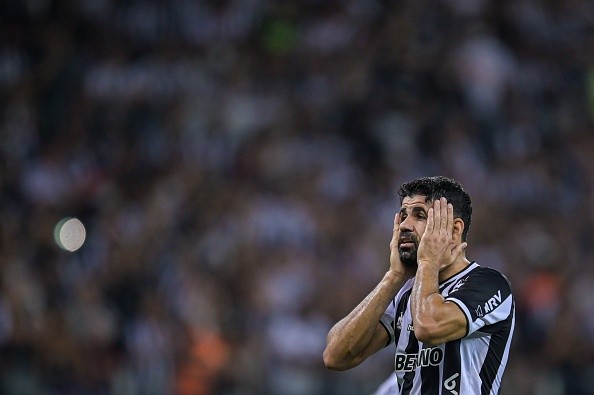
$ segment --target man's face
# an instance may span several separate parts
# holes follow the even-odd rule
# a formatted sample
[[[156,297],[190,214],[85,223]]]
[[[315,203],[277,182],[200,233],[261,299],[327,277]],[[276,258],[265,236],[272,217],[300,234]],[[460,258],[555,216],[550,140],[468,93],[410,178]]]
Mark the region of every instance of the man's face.
[[[417,253],[421,237],[424,233],[426,227],[428,211],[431,206],[425,200],[427,196],[421,195],[414,195],[410,197],[404,197],[402,203],[400,211],[400,220],[398,244],[399,257],[403,264],[409,267],[417,268]]]

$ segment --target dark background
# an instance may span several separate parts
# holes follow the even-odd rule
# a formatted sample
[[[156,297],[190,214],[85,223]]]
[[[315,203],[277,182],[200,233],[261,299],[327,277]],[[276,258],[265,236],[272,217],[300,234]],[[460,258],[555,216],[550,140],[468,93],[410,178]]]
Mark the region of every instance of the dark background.
[[[594,394],[594,127],[594,3],[590,0],[410,1],[122,0],[7,0],[0,8],[0,394],[217,394],[346,395],[371,393],[393,369],[393,349],[387,349],[350,372],[336,373],[325,370],[320,357],[329,327],[354,307],[387,270],[393,216],[400,206],[395,192],[400,183],[419,176],[441,174],[460,180],[474,199],[474,216],[470,231],[468,257],[507,273],[517,297],[517,326],[503,394]],[[79,217],[88,229],[84,247],[72,253],[59,249],[52,237],[54,226],[64,217]]]

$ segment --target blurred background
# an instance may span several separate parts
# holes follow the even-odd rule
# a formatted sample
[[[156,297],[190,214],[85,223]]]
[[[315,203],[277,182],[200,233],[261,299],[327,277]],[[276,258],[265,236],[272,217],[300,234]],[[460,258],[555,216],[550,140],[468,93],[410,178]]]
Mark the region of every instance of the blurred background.
[[[394,369],[391,346],[353,370],[339,374],[325,369],[321,357],[327,331],[365,296],[387,270],[393,215],[398,209],[397,186],[417,176],[444,175],[460,180],[473,198],[474,214],[467,251],[469,258],[503,271],[511,279],[517,298],[517,327],[502,394],[594,395],[594,3],[590,0],[466,0],[404,1],[354,0],[4,0],[0,13],[0,394],[348,395],[370,394]],[[54,227],[65,217],[79,217],[88,232],[84,246],[72,253],[59,248],[53,238]]]

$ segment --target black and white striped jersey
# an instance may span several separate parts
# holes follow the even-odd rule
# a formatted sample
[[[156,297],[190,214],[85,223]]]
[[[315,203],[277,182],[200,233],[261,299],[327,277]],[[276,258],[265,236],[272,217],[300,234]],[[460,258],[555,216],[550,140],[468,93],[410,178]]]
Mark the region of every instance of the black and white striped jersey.
[[[427,347],[415,338],[410,306],[410,297],[414,279],[409,280],[401,289],[382,317],[381,322],[390,335],[390,343],[396,343],[395,368],[397,383],[395,394],[429,394],[434,395],[499,394],[502,376],[507,363],[515,321],[515,305],[509,281],[498,271],[479,266],[476,262],[472,262],[469,266],[454,276],[439,284],[439,290],[446,300],[457,304],[467,318],[467,332],[465,337],[434,347]]]

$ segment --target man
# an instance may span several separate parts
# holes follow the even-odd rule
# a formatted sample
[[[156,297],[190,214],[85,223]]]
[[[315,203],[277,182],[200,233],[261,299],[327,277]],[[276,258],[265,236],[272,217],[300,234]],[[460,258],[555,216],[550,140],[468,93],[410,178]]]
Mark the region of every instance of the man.
[[[501,379],[507,363],[515,319],[515,306],[510,285],[506,278],[496,270],[484,268],[466,258],[465,252],[472,211],[471,198],[458,182],[444,177],[425,177],[403,184],[399,190],[401,207],[394,220],[389,269],[374,290],[351,312],[329,331],[323,358],[327,367],[334,370],[344,370],[357,366],[374,353],[391,343],[396,343],[394,394],[497,394],[501,386]]]

